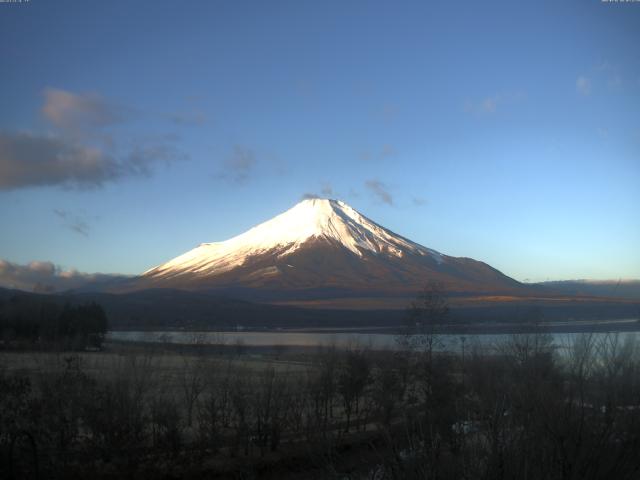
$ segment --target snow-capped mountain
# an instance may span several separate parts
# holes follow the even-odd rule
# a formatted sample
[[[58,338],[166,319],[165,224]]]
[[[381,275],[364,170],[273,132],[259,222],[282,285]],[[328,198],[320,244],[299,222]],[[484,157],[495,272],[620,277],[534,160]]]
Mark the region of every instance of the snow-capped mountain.
[[[340,201],[320,199],[309,199],[301,202],[289,210],[227,241],[216,243],[205,243],[186,253],[166,263],[145,272],[144,276],[162,277],[178,275],[187,273],[197,275],[218,275],[236,267],[242,266],[249,258],[271,252],[278,258],[284,258],[294,253],[310,241],[318,240],[330,242],[334,245],[343,247],[358,257],[363,257],[366,252],[398,257],[408,254],[432,256],[435,260],[441,262],[443,257],[440,253],[421,246],[387,230],[360,214],[350,206]]]
[[[413,292],[431,280],[441,281],[449,290],[470,292],[503,291],[521,288],[519,283],[486,264],[472,259],[451,257],[413,242],[384,228],[341,201],[322,199],[306,199],[285,212],[237,236],[223,242],[205,243],[167,262],[149,270],[136,280],[136,288],[173,288],[194,290],[228,288],[259,289],[263,291],[339,290],[379,292]]]

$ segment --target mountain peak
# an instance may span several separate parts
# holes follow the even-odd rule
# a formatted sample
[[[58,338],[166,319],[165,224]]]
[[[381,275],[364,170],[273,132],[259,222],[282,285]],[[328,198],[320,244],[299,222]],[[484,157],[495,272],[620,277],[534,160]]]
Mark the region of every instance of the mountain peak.
[[[485,264],[466,258],[449,257],[411,241],[377,224],[341,200],[318,198],[312,198],[301,201],[288,210],[226,241],[202,244],[192,250],[146,272],[136,282],[136,288],[241,289],[265,289],[267,297],[276,291],[310,291],[314,289],[345,289],[350,292],[383,291],[414,292],[430,279],[440,281],[459,291],[495,290],[495,286],[514,289],[518,283]]]
[[[293,253],[309,240],[317,240],[328,241],[342,246],[357,256],[362,256],[364,251],[401,257],[408,253],[433,256],[437,261],[441,261],[442,255],[395,234],[372,221],[342,201],[333,199],[312,198],[303,200],[285,212],[252,228],[246,232],[223,242],[202,244],[196,248],[168,262],[146,272],[145,275],[170,275],[188,272],[206,273],[223,272],[243,264],[248,257],[271,251],[280,257]]]
[[[327,198],[317,197],[308,197],[310,198],[305,198],[296,205],[304,204],[318,206],[329,204],[336,204],[345,203],[339,200]]]
[[[299,212],[303,212],[317,219],[330,217],[343,210],[348,210],[355,211],[352,207],[340,200],[324,198],[308,198],[301,201],[283,214],[294,211]]]
[[[340,200],[324,198],[305,198],[285,213],[295,210],[305,211],[314,216],[330,216],[336,209],[345,208],[343,207],[352,208]]]

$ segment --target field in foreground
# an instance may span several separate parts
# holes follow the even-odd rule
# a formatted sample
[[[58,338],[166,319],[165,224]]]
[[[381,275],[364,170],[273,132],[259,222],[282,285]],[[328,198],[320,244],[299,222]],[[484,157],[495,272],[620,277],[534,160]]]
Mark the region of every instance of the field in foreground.
[[[302,353],[281,351],[262,356],[231,349],[217,350],[200,346],[131,346],[108,344],[102,352],[0,351],[0,470],[6,478],[345,478],[362,479],[453,478],[637,478],[640,462],[636,454],[640,441],[640,353],[633,337],[580,335],[566,355],[558,356],[547,334],[517,335],[488,352],[469,347],[458,355],[435,353],[438,335],[406,336],[406,348],[397,352],[375,352],[355,347],[342,352],[328,347]]]

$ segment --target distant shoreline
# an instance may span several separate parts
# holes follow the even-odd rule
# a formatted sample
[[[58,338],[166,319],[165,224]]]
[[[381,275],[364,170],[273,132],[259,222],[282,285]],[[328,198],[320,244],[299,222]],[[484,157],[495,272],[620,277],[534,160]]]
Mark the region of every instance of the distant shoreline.
[[[445,334],[461,334],[486,335],[524,333],[589,333],[640,332],[640,319],[615,319],[614,320],[549,322],[536,324],[526,323],[492,323],[470,324],[451,324],[441,325],[438,329],[438,333]],[[320,333],[324,334],[337,333],[370,334],[385,334],[394,335],[406,333],[406,328],[394,325],[392,326],[312,327],[304,328],[271,328],[211,329],[198,329],[149,327],[145,328],[137,327],[113,329],[109,332],[155,332],[178,333],[221,333],[225,334],[240,333]]]

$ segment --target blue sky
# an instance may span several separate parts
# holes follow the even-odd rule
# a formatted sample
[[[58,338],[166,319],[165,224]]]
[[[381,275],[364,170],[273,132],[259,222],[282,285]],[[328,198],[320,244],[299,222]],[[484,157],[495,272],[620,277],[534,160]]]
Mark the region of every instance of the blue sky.
[[[63,270],[136,274],[204,242],[225,240],[291,207],[307,193],[342,199],[380,224],[444,254],[479,258],[519,280],[640,278],[640,3],[603,3],[599,1],[475,2],[252,2],[230,1],[200,2],[119,1],[94,2],[34,0],[0,5],[0,258],[19,266],[36,260],[51,262]]]

